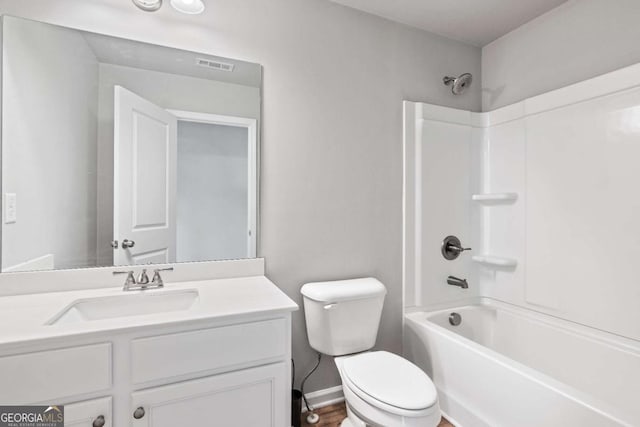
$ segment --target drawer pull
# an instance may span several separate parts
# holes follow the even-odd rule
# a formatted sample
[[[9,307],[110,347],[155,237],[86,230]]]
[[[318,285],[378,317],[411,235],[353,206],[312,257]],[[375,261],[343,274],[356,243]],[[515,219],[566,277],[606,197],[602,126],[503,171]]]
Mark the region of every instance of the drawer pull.
[[[133,416],[136,419],[140,419],[144,417],[145,413],[145,411],[143,407],[139,407],[134,411]]]
[[[92,427],[104,427],[105,423],[105,418],[103,415],[99,415],[94,421],[93,420]]]

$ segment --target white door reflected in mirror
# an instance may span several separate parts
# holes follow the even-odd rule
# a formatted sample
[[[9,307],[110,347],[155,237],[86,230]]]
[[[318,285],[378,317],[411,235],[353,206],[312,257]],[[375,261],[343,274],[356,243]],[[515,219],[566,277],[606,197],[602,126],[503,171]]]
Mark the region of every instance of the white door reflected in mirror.
[[[114,238],[122,241],[122,247],[114,250],[114,265],[155,264],[176,262],[176,204],[177,182],[177,121],[176,117],[160,107],[124,88],[115,86],[114,175]]]

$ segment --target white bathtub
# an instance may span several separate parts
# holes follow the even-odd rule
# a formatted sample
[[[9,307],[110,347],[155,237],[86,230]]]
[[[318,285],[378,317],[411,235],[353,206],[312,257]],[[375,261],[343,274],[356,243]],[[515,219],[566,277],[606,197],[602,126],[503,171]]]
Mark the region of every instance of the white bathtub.
[[[438,390],[441,408],[456,425],[466,427],[533,427],[552,426],[575,427],[640,426],[640,343],[531,311],[483,298],[476,304],[436,311],[408,313],[405,317],[404,342],[405,356],[425,370],[433,380]],[[449,316],[453,311],[460,314],[463,322],[458,326],[449,325]]]

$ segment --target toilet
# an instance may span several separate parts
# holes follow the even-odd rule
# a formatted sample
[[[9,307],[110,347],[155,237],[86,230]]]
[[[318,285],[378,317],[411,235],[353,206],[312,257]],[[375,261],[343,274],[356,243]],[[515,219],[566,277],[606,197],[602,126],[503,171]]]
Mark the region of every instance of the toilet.
[[[348,415],[340,427],[365,427],[369,425],[391,427],[437,427],[441,418],[436,389],[430,378],[418,367],[400,356],[384,351],[370,351],[375,344],[386,291],[385,286],[375,278],[309,283],[301,287],[304,303],[306,324],[309,342],[312,348],[323,354],[333,356],[342,380]]]

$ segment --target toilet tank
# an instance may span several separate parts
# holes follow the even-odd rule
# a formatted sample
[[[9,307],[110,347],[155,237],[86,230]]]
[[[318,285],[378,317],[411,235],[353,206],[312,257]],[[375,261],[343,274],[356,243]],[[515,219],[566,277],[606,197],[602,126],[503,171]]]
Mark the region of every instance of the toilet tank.
[[[375,345],[386,289],[382,283],[374,278],[362,278],[358,279],[310,283],[304,285],[301,289],[303,297],[307,331],[309,342],[312,348],[321,353],[334,356],[344,355],[369,350]]]

